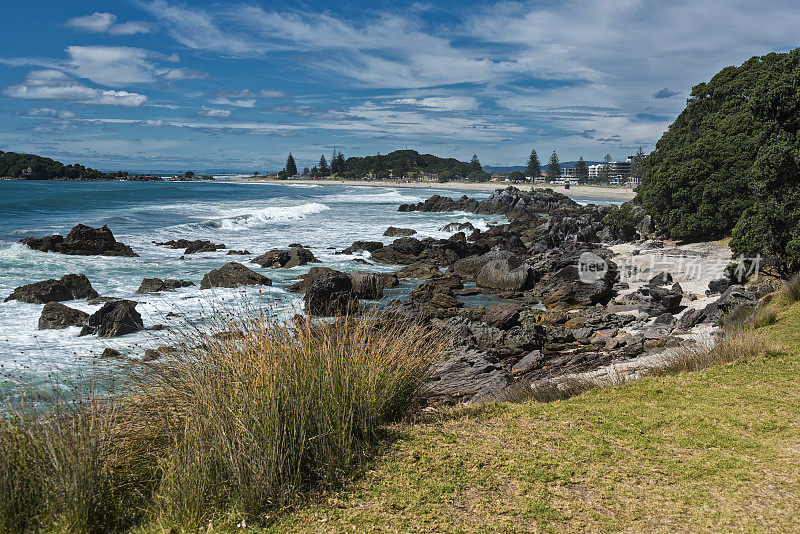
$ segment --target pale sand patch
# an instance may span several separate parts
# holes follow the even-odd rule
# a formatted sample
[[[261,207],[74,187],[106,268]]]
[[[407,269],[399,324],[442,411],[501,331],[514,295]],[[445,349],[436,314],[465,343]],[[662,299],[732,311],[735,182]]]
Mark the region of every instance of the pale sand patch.
[[[609,200],[617,200],[621,202],[633,199],[636,195],[632,188],[628,187],[597,186],[589,185],[572,185],[570,189],[566,190],[563,185],[543,184],[512,184],[501,182],[460,182],[432,183],[389,181],[347,180],[274,180],[249,176],[247,177],[234,177],[226,181],[257,183],[292,184],[335,185],[421,189],[465,191],[492,191],[505,188],[511,185],[521,190],[529,191],[533,188],[548,188],[565,194],[572,197],[585,197]]]

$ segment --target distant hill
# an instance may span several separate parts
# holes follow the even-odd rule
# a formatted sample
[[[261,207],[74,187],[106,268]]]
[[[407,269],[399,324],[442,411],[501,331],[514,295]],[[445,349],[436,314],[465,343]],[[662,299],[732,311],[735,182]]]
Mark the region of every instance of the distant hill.
[[[77,164],[66,165],[50,158],[30,154],[0,151],[0,177],[40,180],[96,180],[111,179],[116,176]]]

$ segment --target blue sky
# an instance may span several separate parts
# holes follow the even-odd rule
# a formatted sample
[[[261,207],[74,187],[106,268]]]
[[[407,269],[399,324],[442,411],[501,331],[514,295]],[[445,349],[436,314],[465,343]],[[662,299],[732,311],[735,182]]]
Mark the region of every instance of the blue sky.
[[[560,2],[179,2],[163,0],[45,2],[37,0],[7,4],[0,26],[4,37],[0,57],[0,149],[35,153],[105,169],[169,170],[200,169],[277,170],[291,150],[302,167],[339,148],[347,157],[406,148],[467,160],[476,152],[485,165],[522,165],[533,146],[545,161],[554,148],[562,159],[624,158],[642,145],[648,151],[681,109],[692,86],[707,79],[726,65],[738,64],[751,56],[795,48],[800,40],[800,5],[795,1],[709,0],[705,1],[583,0]]]

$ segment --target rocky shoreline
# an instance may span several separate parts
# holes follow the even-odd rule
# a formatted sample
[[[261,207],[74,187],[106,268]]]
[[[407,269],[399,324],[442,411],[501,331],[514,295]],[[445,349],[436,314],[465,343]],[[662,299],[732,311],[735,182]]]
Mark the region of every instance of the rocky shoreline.
[[[398,238],[387,245],[380,241],[356,241],[341,254],[360,254],[353,262],[402,266],[393,273],[358,270],[348,273],[325,267],[313,267],[287,290],[303,294],[306,314],[327,317],[361,312],[379,302],[386,318],[423,323],[448,332],[454,348],[433,367],[425,389],[429,404],[470,403],[504,399],[512,388],[580,373],[597,372],[613,364],[651,360],[666,349],[693,341],[699,331],[710,332],[738,310],[755,307],[763,291],[731,284],[721,276],[731,254],[723,244],[676,244],[665,241],[641,209],[632,202],[624,224],[612,217],[615,207],[579,204],[562,194],[545,188],[526,192],[509,186],[480,201],[465,196],[456,199],[435,195],[424,202],[400,205],[398,212],[465,212],[498,216],[498,222],[482,232],[466,222],[449,224],[440,230],[452,234],[447,239],[415,238],[415,229],[390,227],[381,234]],[[17,288],[7,299],[44,304],[39,329],[82,327],[81,335],[118,336],[146,329],[159,329],[161,325],[145,326],[133,300],[100,299],[85,276],[71,273],[58,280],[41,281]],[[137,256],[130,246],[117,242],[107,227],[97,229],[78,224],[66,237],[26,238],[20,242],[35,250],[72,255]],[[273,280],[233,260],[206,274],[199,285],[201,290],[217,287],[270,286]],[[279,269],[317,263],[314,253],[298,243],[284,250],[274,249],[248,260],[262,268]],[[179,240],[156,244],[195,254],[225,249],[225,245],[201,240]],[[137,293],[155,293],[195,284],[188,280],[145,278]],[[385,302],[384,292],[404,280],[420,281],[406,298]],[[69,307],[60,302],[86,298],[104,303],[92,315]],[[147,360],[169,351],[148,350]],[[247,251],[228,251],[228,255],[246,255]]]

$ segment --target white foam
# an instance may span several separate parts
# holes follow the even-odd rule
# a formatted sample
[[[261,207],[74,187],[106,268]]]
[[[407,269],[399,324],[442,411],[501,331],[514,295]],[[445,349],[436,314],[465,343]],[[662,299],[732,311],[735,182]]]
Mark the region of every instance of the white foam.
[[[179,225],[175,228],[195,227],[214,228],[232,231],[249,230],[267,226],[272,223],[302,219],[310,215],[320,213],[330,209],[327,205],[316,202],[311,202],[293,206],[271,206],[259,209],[249,208],[230,209],[220,210],[230,215],[225,217],[215,218],[210,218],[204,221]]]

